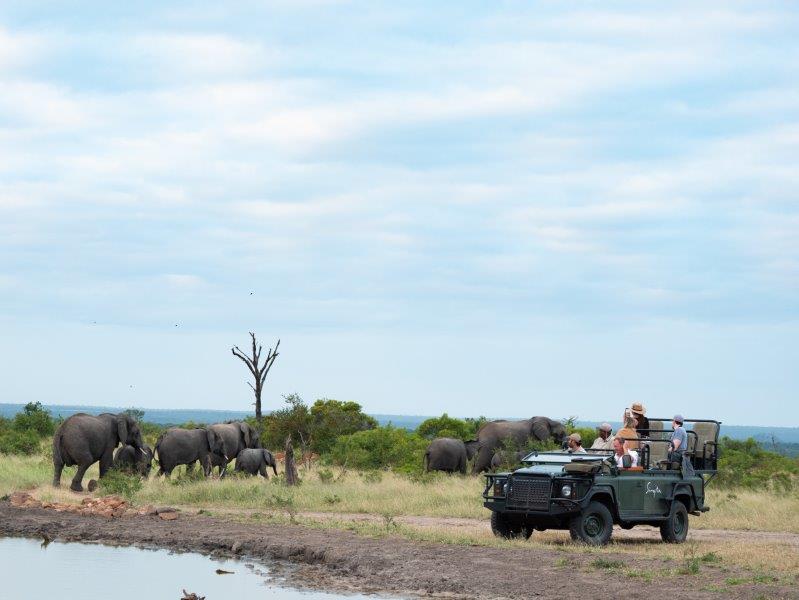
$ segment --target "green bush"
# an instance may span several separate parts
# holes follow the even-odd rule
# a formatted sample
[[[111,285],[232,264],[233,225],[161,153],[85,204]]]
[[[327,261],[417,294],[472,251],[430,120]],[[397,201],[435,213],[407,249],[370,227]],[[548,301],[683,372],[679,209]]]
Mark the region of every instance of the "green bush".
[[[419,436],[429,440],[439,437],[447,437],[464,440],[473,439],[476,433],[474,427],[474,423],[470,423],[465,420],[450,417],[445,413],[438,417],[430,418],[422,422],[417,428],[416,432]]]
[[[758,442],[751,438],[744,441],[731,439],[725,436],[720,440],[719,449],[718,480],[720,485],[725,485],[731,487],[743,487],[752,489],[773,488],[784,490],[791,490],[796,484],[796,479],[799,474],[799,459],[790,458],[765,450]]]
[[[23,455],[36,453],[39,449],[40,441],[40,437],[33,431],[20,431],[13,429],[4,431],[0,437],[0,453],[9,454],[16,454]]]
[[[15,415],[12,426],[14,430],[21,432],[29,431],[40,437],[52,436],[55,430],[55,423],[49,412],[43,408],[40,402],[32,402],[25,405],[23,411]]]
[[[142,479],[137,475],[130,474],[114,469],[110,469],[99,481],[99,487],[104,494],[114,494],[119,495],[130,501],[136,493],[143,487]]]
[[[389,425],[338,437],[330,453],[334,463],[356,469],[382,469],[391,468],[400,472],[421,471],[423,456],[429,441],[414,433]]]

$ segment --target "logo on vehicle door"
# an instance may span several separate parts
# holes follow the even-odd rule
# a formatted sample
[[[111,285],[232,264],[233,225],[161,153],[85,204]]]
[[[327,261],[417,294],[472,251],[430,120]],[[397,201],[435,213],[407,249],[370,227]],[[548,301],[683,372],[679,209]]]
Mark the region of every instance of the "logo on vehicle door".
[[[645,495],[652,494],[654,498],[658,494],[663,495],[659,487],[651,482],[647,482],[646,487]]]

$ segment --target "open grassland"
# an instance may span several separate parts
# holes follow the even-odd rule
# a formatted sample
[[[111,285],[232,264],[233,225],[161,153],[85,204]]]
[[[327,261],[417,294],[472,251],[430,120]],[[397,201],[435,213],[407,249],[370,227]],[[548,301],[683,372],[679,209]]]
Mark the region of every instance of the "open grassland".
[[[302,484],[296,488],[286,488],[278,477],[267,482],[260,478],[192,479],[179,474],[168,480],[152,476],[132,496],[133,502],[139,504],[165,504],[214,510],[246,509],[255,511],[290,505],[295,512],[348,513],[401,516],[447,517],[486,520],[488,514],[482,503],[483,478],[433,474],[418,478],[387,472],[357,472],[314,468],[309,470],[300,469]],[[748,490],[715,489],[710,486],[707,500],[712,510],[690,521],[694,529],[728,529],[799,533],[799,492],[755,492]],[[27,457],[3,456],[0,462],[0,495],[40,487],[39,494],[43,499],[78,502],[82,497],[67,490],[74,469],[65,468],[60,489],[51,489],[52,465],[46,455]],[[87,472],[84,483],[98,474],[95,466]]]

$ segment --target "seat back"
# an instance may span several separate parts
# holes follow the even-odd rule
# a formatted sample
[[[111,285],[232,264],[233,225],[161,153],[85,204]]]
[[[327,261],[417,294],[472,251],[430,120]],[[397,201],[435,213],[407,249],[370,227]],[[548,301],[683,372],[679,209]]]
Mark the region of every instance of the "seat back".
[[[703,422],[701,423],[694,423],[693,430],[696,434],[696,442],[695,456],[701,460],[701,467],[706,468],[711,467],[710,461],[716,453],[716,442],[719,431],[719,427],[717,423],[711,423]]]
[[[650,452],[649,457],[649,462],[650,468],[654,468],[661,461],[666,460],[668,452],[668,444],[660,442],[649,443]],[[659,421],[650,421],[649,425],[650,431],[649,436],[650,440],[663,440],[668,439],[668,434],[663,432],[663,422]]]

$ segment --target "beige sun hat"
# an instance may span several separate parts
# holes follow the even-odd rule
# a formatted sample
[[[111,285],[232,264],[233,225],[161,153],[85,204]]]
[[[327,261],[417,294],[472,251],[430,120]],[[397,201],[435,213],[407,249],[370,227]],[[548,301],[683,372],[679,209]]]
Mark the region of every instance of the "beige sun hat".
[[[580,444],[582,441],[581,435],[577,432],[575,432],[571,434],[570,433],[569,438]]]
[[[645,415],[646,414],[646,410],[643,404],[639,402],[635,402],[637,403],[633,403],[631,407],[631,411],[635,414]]]

